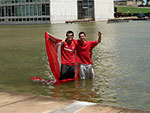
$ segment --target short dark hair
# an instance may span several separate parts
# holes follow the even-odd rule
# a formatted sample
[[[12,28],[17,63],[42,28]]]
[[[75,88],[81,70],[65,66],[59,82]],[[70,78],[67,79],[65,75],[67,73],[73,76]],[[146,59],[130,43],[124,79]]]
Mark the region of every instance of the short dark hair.
[[[67,30],[66,36],[70,33],[72,33],[74,37],[74,34],[73,31],[69,30],[68,32]]]
[[[85,32],[80,32],[79,34],[79,38],[81,34],[84,34],[86,36]]]

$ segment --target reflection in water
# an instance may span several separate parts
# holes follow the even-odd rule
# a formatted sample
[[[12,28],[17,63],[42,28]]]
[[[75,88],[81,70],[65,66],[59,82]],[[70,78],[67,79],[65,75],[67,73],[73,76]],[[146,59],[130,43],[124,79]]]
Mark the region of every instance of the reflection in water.
[[[64,98],[76,100],[86,101],[93,102],[97,102],[97,101],[101,102],[103,100],[100,100],[100,95],[95,92],[95,90],[92,90],[92,88],[93,80],[84,81],[78,80],[70,82],[63,84],[56,84],[52,86],[50,84],[48,88],[47,86],[47,89],[45,89],[47,93],[48,93],[52,96],[58,98],[62,98],[62,97]],[[94,99],[98,98],[97,99],[97,100]]]
[[[0,90],[18,91],[50,96],[58,98],[62,98],[94,102],[104,104],[123,106],[131,108],[136,108],[141,109],[150,110],[150,79],[149,75],[150,71],[150,37],[149,27],[150,22],[146,22],[134,22],[114,24],[108,24],[104,22],[89,23],[73,24],[58,24],[48,25],[26,26],[0,26],[0,69]],[[81,31],[86,32],[88,40],[95,40],[99,37],[97,33],[99,30],[103,33],[102,36],[102,41],[93,51],[93,57],[94,69],[96,76],[96,78],[92,80],[91,79],[74,81],[63,84],[46,85],[46,84],[33,83],[30,79],[31,77],[38,76],[42,78],[51,79],[55,79],[50,70],[46,53],[44,38],[44,33],[47,31],[57,37],[62,39],[66,37],[65,35],[68,30],[74,31],[76,40],[78,37],[78,33]]]

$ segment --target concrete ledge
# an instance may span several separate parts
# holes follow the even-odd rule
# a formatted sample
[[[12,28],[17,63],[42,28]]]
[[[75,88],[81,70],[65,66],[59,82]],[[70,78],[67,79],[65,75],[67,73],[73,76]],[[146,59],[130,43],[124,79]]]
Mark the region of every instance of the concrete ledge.
[[[81,19],[75,20],[65,21],[65,23],[69,24],[69,23],[73,24],[71,23],[83,23],[92,22],[94,20],[92,18],[88,18],[86,19]]]
[[[29,94],[16,93],[8,92],[2,92],[1,90],[0,95],[0,113],[150,113],[150,111],[138,110],[124,108],[112,106],[102,105],[94,103],[85,102],[70,100],[59,99],[45,96],[40,96]]]
[[[123,22],[136,21],[150,21],[150,18],[144,18],[130,17],[124,17],[120,18],[115,18],[109,19],[108,18],[107,23],[118,23]]]

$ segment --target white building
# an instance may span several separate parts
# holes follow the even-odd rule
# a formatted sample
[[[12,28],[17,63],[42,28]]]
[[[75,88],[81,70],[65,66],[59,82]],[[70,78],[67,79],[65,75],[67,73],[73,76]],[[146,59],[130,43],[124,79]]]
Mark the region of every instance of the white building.
[[[80,19],[91,18],[96,21],[105,20],[109,19],[114,17],[114,7],[113,0],[0,0],[0,24],[39,24],[58,23],[65,23],[65,21],[74,20]]]
[[[51,23],[65,23],[65,21],[69,20],[73,20],[78,19],[78,15],[77,17],[78,13],[77,0],[50,0],[50,19]]]
[[[95,5],[94,6],[95,21],[104,20],[106,20],[114,17],[114,5],[113,0],[94,0],[95,4],[94,2]]]

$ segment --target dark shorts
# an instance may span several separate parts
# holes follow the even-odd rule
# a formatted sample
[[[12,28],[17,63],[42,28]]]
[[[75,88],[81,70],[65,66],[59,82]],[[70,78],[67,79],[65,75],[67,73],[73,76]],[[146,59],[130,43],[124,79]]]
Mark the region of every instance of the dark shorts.
[[[61,66],[60,79],[61,80],[65,79],[74,78],[75,72],[75,66],[73,65],[66,65],[62,64]]]

